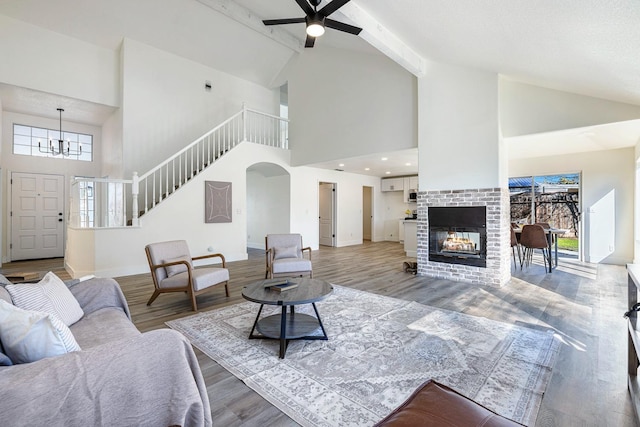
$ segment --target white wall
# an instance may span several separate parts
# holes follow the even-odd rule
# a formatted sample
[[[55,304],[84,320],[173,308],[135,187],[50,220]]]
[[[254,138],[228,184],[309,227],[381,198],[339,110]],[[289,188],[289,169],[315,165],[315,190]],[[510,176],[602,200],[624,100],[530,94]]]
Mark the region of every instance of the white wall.
[[[0,62],[0,82],[50,93],[112,106],[120,106],[119,89],[120,85],[119,74],[119,53],[35,26],[0,15],[0,50],[4,59]],[[63,21],[59,25],[67,25]]]
[[[633,262],[636,264],[640,263],[640,141],[636,144],[635,151],[635,171],[636,177],[634,181],[635,189],[634,225],[635,228],[634,233],[634,253]]]
[[[627,104],[530,85],[501,78],[500,83],[500,99],[501,127],[504,138],[509,137],[568,129],[636,119],[640,118],[640,106]]]
[[[430,190],[448,190],[507,187],[505,152],[499,130],[498,99],[498,75],[493,73],[431,62],[427,68],[426,76],[418,79],[419,161],[419,187],[421,191]]]
[[[266,234],[289,233],[290,221],[290,175],[283,169],[284,174],[276,176],[266,176],[258,171],[247,171],[247,246],[253,248],[265,248],[265,238]]]
[[[48,174],[63,175],[65,184],[65,197],[68,198],[70,191],[69,184],[72,176],[83,176],[94,177],[99,170],[99,166],[101,162],[101,155],[100,150],[94,150],[94,162],[79,161],[68,158],[62,159],[58,158],[54,159],[19,155],[14,155],[12,150],[13,138],[13,123],[17,124],[54,129],[60,128],[58,120],[39,117],[4,111],[2,115],[2,128],[1,132],[4,137],[1,142],[0,168],[2,172],[2,205],[5,211],[4,215],[7,220],[2,222],[2,244],[3,262],[11,261],[9,247],[11,237],[9,232],[10,226],[10,219],[9,212],[11,207],[10,198],[10,181],[12,172]],[[93,135],[93,141],[94,147],[101,147],[101,131],[99,127],[64,121],[63,130]]]
[[[585,261],[621,264],[632,262],[634,255],[634,187],[635,173],[634,148],[622,149],[596,152],[578,153],[562,156],[543,157],[511,161],[509,165],[509,176],[526,176],[581,172],[581,199],[584,227],[584,234],[581,238],[584,249]]]
[[[290,129],[290,145],[293,165],[302,165],[378,152],[417,148],[416,96],[416,81],[414,76],[386,57],[323,47],[306,50],[288,69]]]
[[[272,90],[129,39],[123,41],[123,156],[125,177],[128,178],[132,171],[142,174],[236,113],[240,111],[244,101],[249,108],[277,115],[279,98],[277,90]],[[212,91],[205,91],[205,81],[211,81]]]
[[[335,182],[337,186],[337,247],[362,243],[362,186],[374,187],[374,240],[382,240],[383,231],[381,203],[376,195],[380,193],[380,178],[307,167],[289,167],[290,151],[246,143],[242,143],[224,156],[213,166],[192,180],[160,205],[141,218],[141,227],[101,230],[68,230],[68,250],[65,260],[67,269],[74,278],[86,274],[97,274],[101,276],[117,276],[143,273],[149,270],[144,253],[144,246],[152,242],[175,239],[187,239],[192,255],[204,254],[210,246],[216,252],[222,252],[229,261],[246,259],[248,206],[250,202],[247,196],[247,168],[258,163],[272,163],[281,167],[290,174],[290,231],[302,234],[305,245],[317,249],[319,245],[318,198],[318,185],[320,181]],[[225,181],[232,182],[233,222],[220,224],[204,224],[204,184],[206,180]]]

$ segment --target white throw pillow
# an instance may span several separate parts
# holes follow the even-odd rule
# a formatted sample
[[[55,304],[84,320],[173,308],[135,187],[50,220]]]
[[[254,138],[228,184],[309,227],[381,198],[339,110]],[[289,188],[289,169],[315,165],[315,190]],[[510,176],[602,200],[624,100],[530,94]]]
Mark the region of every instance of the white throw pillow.
[[[61,279],[52,272],[48,272],[40,282],[36,283],[30,283],[7,285],[6,288],[11,295],[14,305],[20,308],[27,310],[39,311],[55,315],[67,326],[70,326],[85,315],[77,300]]]
[[[174,265],[165,267],[166,273],[169,278],[175,275],[179,274],[188,270],[187,266],[184,264],[178,264]],[[188,255],[184,255],[179,257],[165,260],[161,263],[168,263],[180,261],[187,261],[191,265],[191,259]]]
[[[58,356],[73,351],[81,350],[69,328],[65,325],[55,316],[48,313],[24,310],[14,306],[0,299],[0,339],[3,345],[4,351],[14,364],[33,362],[48,357]]]
[[[274,259],[294,258],[298,258],[298,250],[297,246],[289,246],[287,247],[274,247],[275,255],[274,254]]]

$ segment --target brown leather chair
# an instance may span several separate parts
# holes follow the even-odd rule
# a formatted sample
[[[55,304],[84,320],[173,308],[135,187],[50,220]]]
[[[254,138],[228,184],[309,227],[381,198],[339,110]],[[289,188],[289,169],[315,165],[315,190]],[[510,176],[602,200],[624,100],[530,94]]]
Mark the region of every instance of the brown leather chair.
[[[512,226],[510,230],[511,232],[511,245],[514,264],[514,268],[518,267],[517,266],[516,261],[516,251],[517,249],[518,260],[520,264],[521,265],[522,265],[522,261],[521,250],[519,242],[516,235],[515,230]]]
[[[505,427],[520,426],[522,425],[501,416],[450,388],[433,380],[429,380],[421,385],[406,401],[373,427],[444,427]]]
[[[541,249],[546,270],[548,257],[548,243],[544,228],[540,225],[537,225],[525,225],[522,230],[521,234],[520,243],[524,248],[524,256],[521,265],[521,270],[524,263],[527,266],[531,264],[532,257],[534,249]]]

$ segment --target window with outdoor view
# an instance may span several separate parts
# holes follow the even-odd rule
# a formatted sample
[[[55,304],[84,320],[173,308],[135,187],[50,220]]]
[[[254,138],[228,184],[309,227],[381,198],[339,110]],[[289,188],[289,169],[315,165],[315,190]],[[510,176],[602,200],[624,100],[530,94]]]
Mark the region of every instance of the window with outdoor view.
[[[60,131],[50,129],[14,124],[13,127],[13,153],[19,155],[88,161],[91,162],[93,149],[92,145],[93,141],[92,135],[62,131],[63,148],[64,154],[59,154],[59,149]],[[54,150],[51,150],[52,145]]]
[[[568,230],[558,240],[558,248],[577,254],[579,250],[580,210],[580,173],[564,174],[537,176],[515,177],[509,178],[511,222],[519,225],[539,223],[547,223],[553,228]]]

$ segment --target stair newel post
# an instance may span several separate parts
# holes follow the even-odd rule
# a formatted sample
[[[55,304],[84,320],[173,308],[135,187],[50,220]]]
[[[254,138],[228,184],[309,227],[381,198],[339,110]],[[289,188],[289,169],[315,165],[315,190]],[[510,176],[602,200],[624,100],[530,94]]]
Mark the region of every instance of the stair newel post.
[[[136,227],[139,226],[139,210],[138,206],[139,184],[139,178],[137,172],[134,171],[132,181],[132,226]]]
[[[243,130],[242,141],[247,141],[247,137],[246,133],[247,129],[247,110],[246,105],[243,101],[242,108],[242,122]]]

